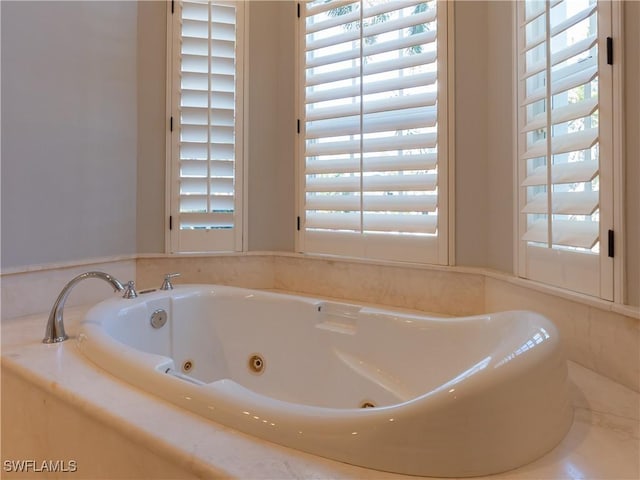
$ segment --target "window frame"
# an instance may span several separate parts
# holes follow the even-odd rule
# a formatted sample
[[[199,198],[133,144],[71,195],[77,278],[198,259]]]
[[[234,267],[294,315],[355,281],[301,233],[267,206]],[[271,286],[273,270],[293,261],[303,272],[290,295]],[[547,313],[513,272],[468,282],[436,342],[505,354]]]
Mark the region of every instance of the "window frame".
[[[541,247],[532,250],[532,255],[528,256],[526,241],[522,239],[527,227],[526,214],[521,211],[528,201],[521,185],[524,170],[521,157],[523,145],[522,121],[522,65],[524,55],[520,53],[522,20],[519,9],[525,10],[523,5],[514,5],[513,28],[515,70],[514,75],[514,131],[515,144],[513,157],[516,163],[514,169],[514,263],[516,276],[551,286],[619,303],[624,303],[624,238],[623,207],[624,203],[622,161],[623,152],[622,53],[622,5],[608,0],[598,0],[598,65],[597,76],[605,79],[606,90],[599,90],[598,108],[607,120],[599,123],[598,142],[606,160],[604,165],[600,162],[598,174],[600,178],[599,208],[604,210],[600,212],[599,225],[600,252],[587,263],[580,253]],[[613,64],[607,64],[607,37],[612,37],[615,48]],[[609,247],[609,230],[613,231],[613,245]],[[589,283],[595,271],[598,276],[597,283]],[[609,248],[613,248],[614,257],[608,255]]]
[[[166,53],[167,59],[166,118],[165,213],[165,249],[166,253],[227,252],[236,252],[245,251],[247,246],[246,183],[247,121],[247,100],[248,22],[249,10],[244,2],[229,0],[217,1],[207,0],[208,4],[234,5],[237,9],[236,26],[235,114],[234,171],[234,208],[232,233],[221,240],[215,229],[209,230],[208,240],[204,241],[197,239],[194,243],[188,239],[186,243],[181,239],[179,214],[180,196],[179,144],[180,140],[179,102],[180,98],[180,73],[181,15],[182,1],[167,2],[167,34]],[[184,247],[184,243],[198,246],[196,248]]]
[[[358,258],[374,261],[397,261],[426,264],[445,265],[454,264],[453,207],[453,180],[449,172],[453,170],[453,156],[454,140],[451,133],[454,123],[454,109],[453,86],[454,82],[453,45],[453,15],[454,7],[451,2],[437,0],[438,11],[437,52],[438,83],[437,136],[438,153],[437,168],[438,175],[437,182],[437,235],[426,240],[431,246],[423,245],[416,247],[410,243],[405,244],[400,236],[395,238],[390,236],[386,240],[367,247],[356,246],[351,248],[339,239],[329,241],[328,248],[310,249],[305,233],[306,162],[305,157],[305,101],[304,97],[305,73],[304,48],[305,42],[305,19],[303,11],[299,14],[296,41],[296,107],[298,122],[298,134],[296,139],[295,186],[297,225],[295,240],[295,248],[297,252],[315,255],[325,255]],[[424,247],[429,249],[425,255]],[[407,255],[407,251],[415,253]]]

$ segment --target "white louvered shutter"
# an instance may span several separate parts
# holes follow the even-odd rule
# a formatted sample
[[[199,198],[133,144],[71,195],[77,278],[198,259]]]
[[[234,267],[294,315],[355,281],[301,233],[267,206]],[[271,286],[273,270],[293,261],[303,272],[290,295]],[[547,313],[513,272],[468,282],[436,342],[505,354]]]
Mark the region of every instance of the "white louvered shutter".
[[[518,2],[519,108],[519,155],[517,168],[519,181],[519,272],[521,276],[604,298],[612,299],[612,261],[607,258],[607,233],[612,221],[612,182],[611,114],[612,90],[611,69],[606,60],[606,39],[611,29],[610,3],[593,0],[533,1]]]
[[[443,195],[439,196],[446,178],[445,109],[437,107],[445,103],[446,86],[445,67],[439,65],[446,56],[445,27],[445,6],[433,1],[318,1],[303,2],[302,14],[303,114],[300,155],[304,160],[303,168],[304,198],[301,205],[302,218],[300,243],[302,251],[385,259],[446,264],[446,228]]]
[[[172,138],[172,226],[171,241],[173,252],[241,250],[241,222],[242,122],[242,53],[243,3],[206,1],[178,1],[174,21],[172,108],[173,131]]]

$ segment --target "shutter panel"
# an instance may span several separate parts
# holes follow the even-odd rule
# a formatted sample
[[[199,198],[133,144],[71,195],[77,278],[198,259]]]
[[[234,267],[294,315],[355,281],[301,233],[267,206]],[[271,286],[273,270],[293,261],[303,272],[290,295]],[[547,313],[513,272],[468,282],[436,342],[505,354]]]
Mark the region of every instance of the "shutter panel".
[[[569,0],[539,1],[518,2],[519,33],[518,37],[519,65],[519,155],[518,159],[521,257],[519,270],[522,276],[543,281],[593,295],[602,295],[599,257],[605,248],[600,246],[602,214],[609,210],[601,205],[611,200],[602,192],[608,188],[601,182],[603,170],[611,160],[603,146],[603,123],[610,120],[602,116],[601,101],[607,101],[607,78],[603,76],[598,39],[602,37],[601,4],[595,0],[578,2]],[[547,268],[543,264],[563,264],[563,257],[567,262],[565,271],[558,275],[558,265]],[[589,275],[592,280],[577,279]]]
[[[438,60],[443,48],[438,45],[438,36],[444,35],[444,6],[432,1],[319,1],[304,2],[304,116],[303,129],[304,185],[304,251],[438,263],[437,238],[445,239],[438,222],[444,205],[438,200],[438,181],[444,167],[438,164],[439,140],[444,133],[438,85],[447,83],[444,73],[438,70]],[[394,243],[402,248],[390,247]]]
[[[175,251],[239,250],[239,199],[238,190],[241,156],[241,115],[240,102],[241,63],[240,32],[242,13],[242,2],[182,1],[178,10],[179,50],[174,58],[175,65],[174,110],[174,155],[177,190],[173,196],[175,205],[172,210],[177,217],[172,238]]]

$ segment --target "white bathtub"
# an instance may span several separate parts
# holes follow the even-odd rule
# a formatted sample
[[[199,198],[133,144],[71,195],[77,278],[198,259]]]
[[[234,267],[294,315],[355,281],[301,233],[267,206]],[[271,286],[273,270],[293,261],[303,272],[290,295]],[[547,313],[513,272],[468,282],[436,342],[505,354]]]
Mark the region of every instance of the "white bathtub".
[[[339,461],[385,471],[428,476],[465,476],[484,475],[512,469],[538,458],[559,443],[573,422],[568,394],[567,368],[555,327],[549,320],[531,312],[510,312],[462,318],[436,318],[301,297],[222,286],[194,285],[177,287],[172,291],[147,293],[133,300],[111,299],[94,306],[83,320],[77,342],[82,352],[96,364],[125,381],[209,419],[263,439]],[[161,319],[166,311],[166,325],[153,328],[150,318]]]

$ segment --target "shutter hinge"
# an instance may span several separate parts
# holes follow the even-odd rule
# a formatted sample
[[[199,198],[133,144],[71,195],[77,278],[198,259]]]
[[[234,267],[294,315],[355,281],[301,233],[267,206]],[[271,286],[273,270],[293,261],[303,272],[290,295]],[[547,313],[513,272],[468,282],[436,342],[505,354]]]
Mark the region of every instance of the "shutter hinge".
[[[614,231],[612,230],[608,230],[608,257],[613,258],[615,253],[614,248]]]
[[[607,37],[606,40],[606,46],[607,64],[609,65],[613,65],[613,38],[611,37]]]
[[[300,18],[301,16],[301,6],[299,2],[297,4],[297,17]]]
[[[301,226],[300,216],[297,216],[297,231],[300,231],[300,224]]]
[[[175,4],[174,0],[171,0],[171,12],[173,15],[174,11],[174,2]]]
[[[172,230],[173,226],[172,216],[169,216],[169,230]]]
[[[170,131],[173,132],[173,116],[171,116],[170,119]]]
[[[297,119],[297,132],[299,135],[300,131],[300,119]]]

